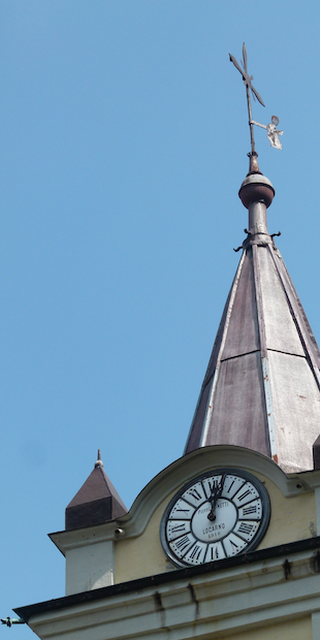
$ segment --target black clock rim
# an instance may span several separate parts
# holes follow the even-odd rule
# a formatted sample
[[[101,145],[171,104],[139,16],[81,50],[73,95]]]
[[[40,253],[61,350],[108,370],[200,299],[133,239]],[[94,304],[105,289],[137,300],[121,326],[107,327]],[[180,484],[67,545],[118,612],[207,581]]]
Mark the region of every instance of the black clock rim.
[[[265,534],[270,523],[271,511],[271,507],[270,498],[267,490],[262,481],[247,471],[232,467],[220,467],[203,473],[196,476],[186,483],[177,491],[168,504],[163,514],[160,525],[160,539],[164,552],[172,563],[179,568],[183,568],[195,566],[199,566],[179,560],[172,552],[167,542],[166,535],[166,528],[167,518],[174,504],[188,488],[192,486],[197,482],[212,475],[219,475],[224,473],[237,475],[252,483],[259,492],[262,504],[262,517],[260,526],[258,531],[251,542],[246,546],[245,550],[234,555],[241,555],[253,550],[259,545]],[[214,561],[219,563],[219,560]]]

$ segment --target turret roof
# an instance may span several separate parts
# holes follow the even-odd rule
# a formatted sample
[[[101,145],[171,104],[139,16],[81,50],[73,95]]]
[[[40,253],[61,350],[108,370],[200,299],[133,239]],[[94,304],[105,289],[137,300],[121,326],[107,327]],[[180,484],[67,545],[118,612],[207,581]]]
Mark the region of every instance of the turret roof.
[[[127,513],[127,510],[116,490],[104,470],[99,449],[98,457],[93,470],[85,482],[68,505],[66,509],[65,524],[66,530],[80,528],[100,524],[107,521],[115,519]]]

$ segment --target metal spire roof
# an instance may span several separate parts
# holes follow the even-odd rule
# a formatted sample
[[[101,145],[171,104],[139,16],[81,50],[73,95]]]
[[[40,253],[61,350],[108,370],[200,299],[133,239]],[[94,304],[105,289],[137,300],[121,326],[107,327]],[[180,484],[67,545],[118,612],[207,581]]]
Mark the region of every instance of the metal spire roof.
[[[227,444],[243,446],[272,457],[285,472],[298,472],[313,469],[312,447],[320,433],[320,353],[306,316],[279,251],[267,229],[267,208],[272,202],[274,190],[269,180],[260,174],[255,153],[250,159],[250,171],[240,188],[239,196],[249,212],[249,223],[247,237],[243,244],[243,252],[225,307],[201,390],[186,446],[185,453],[206,445]]]

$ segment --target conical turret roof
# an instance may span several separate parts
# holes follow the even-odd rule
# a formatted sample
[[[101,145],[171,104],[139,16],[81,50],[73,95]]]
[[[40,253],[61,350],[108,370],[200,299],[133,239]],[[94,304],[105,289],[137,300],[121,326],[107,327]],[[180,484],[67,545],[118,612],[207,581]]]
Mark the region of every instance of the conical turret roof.
[[[313,468],[312,447],[320,433],[320,353],[304,311],[279,251],[268,231],[266,213],[275,192],[269,180],[258,172],[249,174],[242,184],[239,195],[243,203],[249,210],[249,226],[239,265],[228,296],[201,390],[186,446],[185,453],[200,447],[218,444],[229,444],[243,446],[272,457],[285,472],[299,472]]]

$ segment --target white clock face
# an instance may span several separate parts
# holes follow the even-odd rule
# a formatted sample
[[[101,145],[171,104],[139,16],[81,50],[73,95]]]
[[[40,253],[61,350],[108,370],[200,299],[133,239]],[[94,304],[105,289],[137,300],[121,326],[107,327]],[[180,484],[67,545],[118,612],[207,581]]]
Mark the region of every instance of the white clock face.
[[[238,470],[218,469],[194,479],[182,488],[174,497],[169,504],[162,519],[160,533],[162,545],[170,560],[178,566],[182,567],[202,564],[230,557],[256,547],[266,531],[270,517],[270,503],[267,491],[261,482],[249,473]]]

